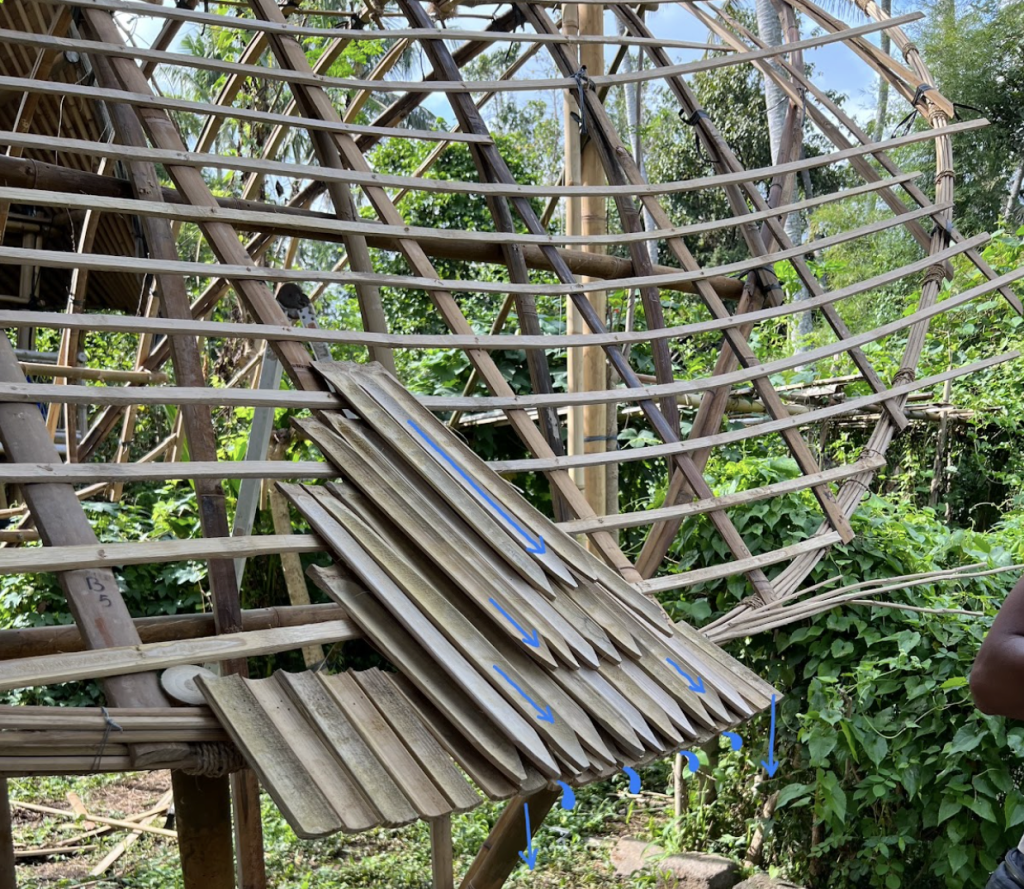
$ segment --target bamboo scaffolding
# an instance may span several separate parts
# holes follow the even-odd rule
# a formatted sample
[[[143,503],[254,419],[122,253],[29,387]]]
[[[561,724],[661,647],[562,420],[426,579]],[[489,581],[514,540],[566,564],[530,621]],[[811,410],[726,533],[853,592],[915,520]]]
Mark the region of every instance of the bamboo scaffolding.
[[[122,0],[34,1],[4,8],[2,89],[22,98],[9,132],[0,133],[0,221],[16,206],[50,221],[68,215],[60,231],[29,220],[22,246],[0,245],[0,265],[22,267],[20,298],[27,302],[34,278],[73,276],[68,312],[0,311],[0,322],[27,342],[39,328],[61,331],[61,350],[54,365],[28,357],[8,367],[0,386],[5,456],[0,485],[33,505],[3,502],[0,517],[26,523],[0,531],[0,542],[46,544],[0,552],[0,573],[59,572],[77,605],[86,571],[115,585],[115,566],[206,559],[216,568],[246,555],[283,556],[292,607],[241,611],[233,584],[214,576],[214,613],[138,619],[125,612],[101,653],[91,625],[0,631],[0,687],[104,678],[110,688],[134,688],[163,666],[303,649],[310,665],[324,656],[311,647],[355,638],[366,595],[354,586],[344,608],[309,605],[298,555],[323,552],[330,541],[291,529],[285,504],[273,498],[274,535],[96,543],[83,526],[63,538],[34,492],[58,489],[66,513],[87,497],[182,479],[194,484],[205,530],[225,525],[215,486],[224,480],[333,479],[343,466],[305,460],[228,461],[207,419],[213,410],[313,411],[322,426],[334,413],[381,408],[348,389],[351,405],[321,380],[310,347],[357,349],[395,369],[417,349],[464,354],[473,372],[461,396],[438,390],[401,404],[445,414],[461,426],[509,423],[526,452],[478,466],[508,474],[545,473],[562,534],[583,534],[600,559],[583,562],[587,583],[604,584],[623,602],[641,592],[634,620],[653,626],[663,617],[652,597],[746,574],[754,594],[701,631],[678,629],[703,657],[722,699],[707,703],[749,717],[762,703],[742,697],[729,660],[712,645],[852,604],[973,618],[977,612],[881,597],[897,590],[990,576],[1003,569],[980,565],[868,583],[803,587],[808,571],[852,533],[850,519],[897,431],[913,419],[960,419],[950,382],[1018,357],[1000,354],[916,380],[930,320],[998,291],[1015,307],[1024,269],[998,276],[979,255],[989,236],[964,237],[953,226],[952,138],[987,123],[953,120],[951,103],[934,89],[920,55],[899,28],[920,16],[887,17],[869,0],[853,0],[873,21],[850,28],[809,0],[781,4],[786,43],[768,48],[724,11],[695,0],[682,4],[721,44],[662,38],[624,1],[578,0],[555,22],[555,0],[518,0],[478,29],[447,0],[437,6],[444,28],[415,0],[363,7],[333,28],[302,17],[341,14],[267,0],[237,2],[238,17],[198,8],[196,0],[165,6]],[[110,708],[121,730],[112,738],[99,709],[0,708],[0,775],[119,772],[137,765],[202,768],[197,744],[229,748],[226,729],[206,708]],[[685,77],[747,64],[781,87],[790,104],[786,139],[772,165],[746,170],[698,104]],[[662,83],[693,125],[712,166],[708,176],[649,183],[604,105],[621,87]],[[928,129],[874,142],[806,75],[802,51],[842,43],[924,115]],[[541,89],[577,111],[584,129],[565,114],[567,155],[563,177],[553,186],[516,183],[481,109]],[[232,885],[225,784],[212,783],[205,812],[175,771],[187,889],[218,889]],[[915,260],[835,290],[814,275],[813,254],[894,230],[907,230],[923,251]],[[716,495],[704,475],[712,452],[769,435],[781,437],[800,474],[772,484]],[[824,521],[816,533],[768,553],[742,539],[731,509],[805,491],[815,495]],[[569,474],[662,460],[671,480],[663,507],[603,516],[618,490],[587,498]],[[536,782],[514,797],[462,885],[499,889],[521,849],[521,804],[534,801],[537,824],[553,797]],[[358,300],[362,330],[291,327],[269,285],[280,282]],[[865,197],[889,208],[886,217],[802,246],[789,242],[786,216]],[[571,412],[621,416],[661,443],[588,454],[577,440],[564,454],[561,425]],[[698,569],[655,577],[681,520],[701,514],[715,526],[729,554]],[[413,197],[466,199],[489,213],[489,231],[406,224]],[[853,462],[824,469],[800,430],[839,422],[867,426],[867,442]],[[835,336],[806,353],[772,352],[755,330],[815,310]],[[137,337],[132,371],[77,366],[79,337],[116,332]],[[386,287],[422,294],[433,306],[433,334],[390,334],[385,315]],[[850,330],[846,306],[896,285],[912,290],[919,274],[921,296],[873,327]],[[16,416],[37,427],[37,404],[50,405],[48,432],[65,416],[68,461],[44,462],[19,439]],[[238,794],[243,887],[264,886],[251,782]],[[226,29],[241,47],[236,62],[171,51],[183,27]],[[131,463],[138,413],[162,404],[180,409],[172,433]],[[712,189],[724,192],[730,209],[722,219],[678,220],[666,213],[670,198]],[[851,189],[797,199],[792,183],[813,169],[843,164],[864,180]],[[147,303],[133,315],[84,312],[102,281],[130,281]],[[935,200],[890,159],[893,151],[926,143],[936,146]],[[583,390],[557,391],[551,368],[564,348],[588,353],[593,379]],[[161,88],[170,72],[224,78],[212,102],[171,98]],[[367,152],[389,139],[426,154],[411,175],[372,167]],[[701,263],[691,251],[698,237],[736,233],[748,256],[726,264]],[[691,338],[722,338],[703,375],[678,377],[678,350]],[[883,383],[861,348],[906,339],[898,374]],[[435,881],[451,886],[450,824],[432,822]],[[241,356],[226,388],[209,386],[204,353],[221,348]],[[280,359],[291,388],[257,392],[251,374],[270,353]],[[564,300],[579,316],[579,330],[544,334],[538,312]],[[455,113],[455,125],[426,130],[409,115],[442,95]],[[433,167],[449,146],[464,146],[476,173],[436,179]],[[843,377],[784,387],[777,376],[828,359]],[[113,18],[127,13],[160,30],[149,48],[126,43]],[[617,331],[597,295],[630,290],[637,310]],[[650,526],[652,531],[636,566],[621,551],[615,531]],[[803,115],[836,149],[812,158],[800,158]],[[563,234],[549,231],[560,199],[594,217]],[[478,81],[466,77],[484,53],[520,47],[522,52]],[[350,77],[333,76],[345,49],[373,42],[372,57]],[[460,301],[494,299],[490,333],[475,332]],[[983,284],[945,290],[956,257],[965,257],[984,277]],[[237,198],[214,195],[207,171],[240,175]],[[584,633],[564,593],[545,619]],[[229,144],[230,124],[263,126],[259,145]],[[610,773],[613,751],[588,750],[587,780]],[[811,292],[798,306],[782,298],[783,267]],[[410,274],[382,274],[374,249],[404,258]],[[285,152],[297,132],[312,143],[312,159],[294,163]],[[198,229],[196,253],[184,258],[175,239],[182,224]],[[884,30],[903,54],[902,62],[879,51],[867,37]],[[430,256],[480,265],[443,279]],[[667,292],[686,295],[686,323],[666,315]],[[800,41],[794,9],[826,31]],[[414,50],[422,53],[423,77],[395,71]],[[516,353],[530,379],[508,383],[507,355]],[[661,737],[641,743],[630,728],[622,737],[651,759]],[[611,641],[570,636],[580,656]],[[601,34],[602,9],[611,11],[624,33]],[[591,422],[583,438],[615,434],[615,425]],[[616,233],[597,232],[592,222],[614,211]],[[62,107],[56,136],[39,109]],[[121,423],[112,463],[99,448]],[[77,410],[91,407],[91,427],[76,435]],[[697,411],[687,437],[679,434],[682,408]],[[526,66],[548,52],[555,75]],[[660,246],[672,264],[652,263],[650,245]],[[203,848],[203,830],[220,838],[217,852]],[[642,375],[630,364],[638,355],[652,359]],[[621,66],[632,49],[648,64]],[[259,199],[276,183],[282,203]],[[582,764],[579,754],[563,740],[562,754]],[[941,405],[927,391],[946,382]],[[364,125],[371,98],[382,108]],[[577,544],[559,536],[560,554]],[[174,187],[160,185],[158,164]]]
[[[801,257],[811,252],[891,228],[909,219],[935,215],[949,208],[949,203],[905,212],[902,216],[877,221],[848,232],[758,257],[706,269],[695,267],[665,274],[643,274],[618,279],[619,285],[625,288],[664,287],[678,288],[681,283],[706,282],[708,278],[752,271],[770,263]],[[431,290],[464,291],[501,295],[507,289],[503,284],[473,280],[391,275],[368,272],[337,272],[308,269],[287,269],[225,264],[219,268],[234,280],[289,282],[318,281],[357,285],[400,286],[427,291]],[[209,278],[213,274],[204,263],[169,260],[129,259],[95,254],[86,258],[58,251],[18,248],[0,248],[0,264],[31,264],[51,268],[87,268],[92,270],[123,271],[132,268],[150,273]],[[545,285],[524,283],[517,286],[518,292],[537,296],[583,294],[603,289],[607,284],[600,280]],[[727,317],[724,312],[717,315],[720,321]]]
[[[317,88],[364,89],[392,92],[413,92],[423,87],[420,82],[395,80],[377,82],[356,78],[318,76],[286,70],[224,62],[214,59],[100,41],[61,38],[0,29],[0,40],[14,46],[25,46],[57,52],[86,52],[94,56],[130,59],[225,74],[243,73],[248,76]],[[667,72],[639,71],[622,74],[596,76],[593,80],[595,86],[612,86],[653,81],[667,73],[680,75],[710,70],[772,57],[795,48],[811,48],[850,39],[921,19],[921,12],[893,18],[885,24],[873,23],[805,40],[782,49],[776,48],[729,54],[674,66]],[[462,93],[496,91],[529,92],[576,87],[572,77],[494,81],[437,80],[431,83],[431,92]],[[273,39],[285,31],[267,35]]]
[[[676,194],[721,186],[737,184],[844,162],[853,158],[934,139],[934,133],[921,131],[867,145],[856,146],[783,164],[673,182],[650,184],[532,186],[512,183],[474,182],[376,173],[369,170],[341,170],[309,165],[192,152],[182,149],[132,149],[114,144],[101,145],[86,140],[66,139],[0,131],[0,144],[43,150],[59,149],[87,156],[104,156],[126,160],[148,160],[198,168],[211,168],[280,175],[292,179],[335,181],[367,187],[404,188],[431,193],[467,194],[483,198],[490,195],[507,197],[628,196]],[[946,127],[949,136],[989,125],[986,119],[957,122]]]
[[[496,34],[486,31],[468,31],[455,28],[440,30],[429,28],[360,29],[328,28],[262,21],[174,7],[162,7],[122,0],[54,0],[63,6],[83,8],[90,7],[112,12],[135,13],[147,17],[202,24],[233,30],[240,30],[260,34],[285,34],[295,37],[313,37],[343,39],[350,42],[393,40],[414,41],[427,40],[466,41],[493,43],[564,43],[572,45],[609,44],[633,46],[660,45],[671,48],[721,51],[720,45],[658,38],[640,38],[618,35],[576,35],[571,38],[539,34],[521,33]]]

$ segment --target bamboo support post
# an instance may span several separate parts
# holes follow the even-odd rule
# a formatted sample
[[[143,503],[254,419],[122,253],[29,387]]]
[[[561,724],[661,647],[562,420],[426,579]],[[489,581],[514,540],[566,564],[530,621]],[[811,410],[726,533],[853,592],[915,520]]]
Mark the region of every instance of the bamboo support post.
[[[531,831],[535,836],[544,819],[562,794],[560,789],[551,790],[546,788],[528,796],[516,795],[507,802],[502,813],[460,884],[460,889],[500,889],[520,860],[518,854],[523,848],[526,837],[525,806],[529,806]]]
[[[181,859],[187,886],[233,889],[235,879],[227,880],[206,858],[199,864],[196,847],[204,845],[223,854],[219,847],[232,842],[227,779],[204,778],[198,783],[178,774],[173,778],[178,808],[194,812],[203,829],[182,817]],[[212,559],[207,563],[218,633],[231,633],[241,631],[240,604],[232,561],[225,559]],[[218,481],[196,479],[195,488],[204,536],[217,538],[230,536],[224,495]],[[201,460],[216,459],[217,449],[210,409],[182,407],[180,413],[191,456]],[[262,829],[258,820],[244,819],[245,832],[239,830],[242,817],[236,818],[240,862],[244,861],[248,872],[243,881],[259,888],[267,884],[262,855]],[[108,88],[147,89],[145,78],[132,59],[92,59],[100,84]],[[170,346],[177,379],[199,386],[206,385],[197,342],[189,337],[171,337]],[[192,316],[183,278],[168,275],[157,278],[161,311],[168,317],[190,320]],[[110,112],[121,141],[127,145],[144,146],[147,140],[142,128],[147,112],[137,112],[126,105],[114,105]],[[161,220],[143,218],[142,223],[150,253],[164,259],[177,260],[177,249],[169,224]],[[160,184],[153,164],[131,163],[128,174],[137,198],[160,192]],[[87,9],[84,14],[89,31],[99,39],[117,42],[121,40],[111,16]],[[236,811],[259,810],[258,791],[249,780],[238,779],[234,781]],[[246,660],[227,660],[222,669],[227,672],[248,675]],[[205,804],[188,796],[201,790],[204,794],[222,793],[222,804],[209,798]],[[147,119],[150,127],[160,127],[159,116]],[[217,822],[210,817],[214,812],[222,816]],[[255,793],[255,800],[243,797]]]
[[[430,830],[432,873],[432,889],[455,889],[451,815],[445,815],[430,821]]]
[[[17,889],[16,866],[13,831],[12,817],[7,778],[0,776],[0,889]]]

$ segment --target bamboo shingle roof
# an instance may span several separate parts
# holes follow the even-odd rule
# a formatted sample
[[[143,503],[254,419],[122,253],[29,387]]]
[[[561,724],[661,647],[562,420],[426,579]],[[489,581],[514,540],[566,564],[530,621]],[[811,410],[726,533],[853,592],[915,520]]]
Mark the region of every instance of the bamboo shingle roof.
[[[1011,288],[1024,271],[997,276],[979,253],[989,236],[959,232],[953,216],[956,135],[986,124],[957,118],[901,27],[920,16],[887,17],[871,0],[852,0],[864,23],[848,25],[810,0],[782,3],[786,44],[770,48],[725,9],[700,0],[679,4],[692,28],[663,39],[654,10],[666,4],[582,0],[570,10],[542,0],[503,3],[481,24],[447,1],[428,10],[417,0],[337,10],[306,3],[144,3],[131,0],[7,0],[0,5],[0,317],[27,350],[35,330],[59,331],[56,372],[31,382],[6,338],[0,338],[0,484],[21,489],[4,510],[0,572],[58,574],[79,632],[0,630],[0,685],[99,677],[111,708],[154,711],[168,704],[153,667],[211,660],[244,677],[246,655],[317,646],[365,636],[401,671],[387,681],[486,794],[523,793],[562,778],[581,783],[694,743],[765,708],[772,691],[716,647],[719,642],[783,624],[809,573],[831,547],[853,539],[851,519],[895,436],[908,425],[908,401],[939,384],[1015,356],[1001,355],[918,379],[932,318],[993,294],[1022,309]],[[731,66],[751,66],[780,91],[790,113],[772,165],[746,169],[698,100],[691,77]],[[708,159],[706,175],[678,181],[651,181],[609,104],[634,84],[658,85],[672,97]],[[192,479],[203,539],[99,543],[80,500],[121,497],[126,486],[176,478]],[[558,182],[519,183],[484,113],[491,99],[543,91],[566,101],[567,167]],[[803,54],[836,43],[880,77],[924,125],[873,139],[807,75]],[[193,559],[207,561],[211,617],[139,622],[117,591],[120,565]],[[802,490],[814,495],[821,526],[799,541],[771,551],[739,531],[730,510]],[[814,251],[906,230],[918,255],[869,279],[835,288],[815,270]],[[717,496],[707,470],[712,457],[756,437],[773,444],[799,467],[796,478]],[[572,714],[572,725],[538,728],[479,671],[485,652],[500,651]],[[656,594],[744,577],[747,597],[701,632],[667,623]],[[825,404],[794,403],[778,375],[836,356],[847,357],[864,393]],[[462,394],[407,390],[394,356],[421,350],[455,350],[473,367]],[[293,604],[272,615],[243,610],[237,593],[246,557],[280,554]],[[815,242],[792,243],[785,217],[853,198],[876,201],[877,219]],[[658,466],[667,488],[659,508],[619,511],[617,491],[595,504],[608,467],[641,460]],[[455,669],[494,709],[469,732],[415,667]],[[410,224],[408,194],[461,197],[487,209],[489,230],[462,229],[455,220]],[[96,767],[191,763],[196,734],[89,755]],[[858,455],[826,467],[808,432],[819,423],[856,415],[872,426]],[[553,545],[533,554],[482,506],[476,489],[407,433],[412,420],[513,518]],[[717,562],[686,572],[665,558],[683,520],[704,515],[716,533]],[[755,348],[755,333],[813,310],[828,334],[808,352]],[[132,336],[138,352],[131,372],[76,367],[88,338],[114,333]],[[457,439],[461,428],[500,421],[514,432],[523,454],[485,462]],[[896,283],[912,282],[917,299],[857,328],[844,307]],[[245,460],[225,460],[212,413],[237,407],[254,408]],[[146,454],[133,445],[139,410],[170,404],[178,418],[171,434]],[[728,217],[679,220],[668,211],[671,196],[707,190],[726,195]],[[384,309],[395,287],[430,305],[427,332],[404,333]],[[747,255],[719,265],[694,256],[694,238],[711,231],[735,232]],[[800,199],[793,182],[810,169],[843,165],[858,183]],[[413,142],[430,147],[415,172],[374,166],[375,147]],[[498,476],[543,475],[553,508],[550,518],[535,511]],[[298,554],[327,551],[337,562],[315,578],[334,604],[310,606]],[[273,426],[282,416],[327,459],[285,461]],[[708,375],[685,375],[673,350],[695,336],[715,341]],[[543,643],[523,650],[488,601],[543,628]],[[317,328],[316,312],[339,294],[358,303],[359,322]],[[607,446],[617,411],[653,440],[644,449]],[[431,174],[448,145],[467,150],[473,169],[458,180]],[[488,737],[512,748],[499,779],[473,762]],[[895,374],[877,370],[870,349],[888,336],[906,343]],[[219,34],[234,55],[189,53],[181,36]],[[935,162],[904,172],[893,155],[910,145],[934,146]],[[565,332],[542,330],[536,307],[554,299],[567,307]],[[499,73],[471,79],[482,54],[520,47]],[[475,330],[464,311],[467,298],[493,302],[493,328]],[[611,34],[578,33],[581,10],[607,9]],[[0,752],[0,774],[49,769],[39,759]],[[602,292],[632,294],[629,325],[604,311]],[[699,699],[667,664],[670,659],[710,678]],[[265,484],[276,533],[251,534]],[[945,294],[955,258],[982,282]],[[439,101],[454,124],[440,131],[416,113]],[[344,50],[373,42],[365,64],[338,72]],[[804,125],[831,147],[816,157],[801,156]],[[275,481],[305,519],[309,531],[295,534]],[[417,633],[429,633],[454,653],[437,664]],[[649,528],[639,552],[626,552],[619,530]],[[498,363],[499,353],[520,354],[516,388]],[[551,360],[569,352],[569,383],[556,385]],[[743,403],[759,411],[759,423],[725,424]],[[214,85],[212,100],[178,88],[192,78]],[[808,298],[794,306],[779,280],[800,281]],[[885,29],[899,53],[885,55],[871,40]],[[238,505],[227,506],[222,480],[239,481]],[[423,65],[399,75],[399,61],[413,52]],[[210,364],[220,359],[231,372],[213,383]],[[58,768],[83,766],[84,754],[66,755]],[[458,278],[438,271],[446,260],[460,261]],[[611,231],[594,231],[593,218],[607,214]],[[365,372],[333,363],[356,355]],[[675,317],[674,300],[702,314]],[[800,39],[796,15],[817,31]],[[624,66],[627,49],[644,64]],[[934,198],[919,184],[934,176]]]

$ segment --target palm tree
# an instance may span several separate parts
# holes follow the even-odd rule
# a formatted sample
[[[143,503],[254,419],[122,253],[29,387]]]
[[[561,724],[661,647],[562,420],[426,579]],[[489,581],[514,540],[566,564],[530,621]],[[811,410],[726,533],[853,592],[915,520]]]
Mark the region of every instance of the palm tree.
[[[786,120],[789,101],[788,96],[772,78],[765,77],[765,99],[770,141],[771,156],[775,164],[783,162],[780,152]],[[768,47],[780,47],[783,43],[782,20],[773,0],[754,0],[759,36]],[[798,245],[803,241],[806,230],[806,220],[802,213],[791,213],[786,217],[785,232],[794,245]],[[791,332],[798,349],[808,347],[800,345],[813,330],[813,318],[810,312],[799,313],[796,329]],[[808,299],[810,295],[803,286],[795,297],[796,301]],[[781,72],[780,67],[770,59],[769,64]],[[802,126],[802,120],[795,125]]]

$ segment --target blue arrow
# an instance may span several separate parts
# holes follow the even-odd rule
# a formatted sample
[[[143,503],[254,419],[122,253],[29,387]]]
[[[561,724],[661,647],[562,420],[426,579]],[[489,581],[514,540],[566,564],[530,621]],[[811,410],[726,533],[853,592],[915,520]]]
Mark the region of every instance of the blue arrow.
[[[629,777],[629,792],[632,794],[638,794],[641,788],[641,779],[636,771],[629,767],[624,767],[623,770]]]
[[[519,856],[528,866],[529,870],[533,870],[535,866],[538,853],[532,846],[532,833],[530,823],[528,804],[524,802],[524,809],[526,825],[526,833],[528,841],[527,850],[518,852]]]
[[[741,736],[736,733],[726,731],[721,733],[723,737],[728,738],[730,742],[732,751],[737,751],[741,749],[743,744]]]
[[[563,794],[561,802],[561,807],[565,810],[572,810],[575,805],[575,794],[572,788],[566,783],[559,780],[558,784],[563,790]]]
[[[539,555],[545,553],[546,547],[542,536],[538,535],[536,539],[529,532],[524,529],[507,513],[439,446],[412,420],[407,420],[408,424],[426,441],[428,445],[448,463],[472,488],[483,500],[525,539],[527,544],[525,551]]]
[[[770,733],[768,751],[768,761],[761,760],[761,763],[765,768],[769,775],[769,777],[773,777],[778,769],[780,764],[774,757],[775,730],[776,718],[776,696],[772,694],[771,703],[771,714]]]
[[[550,705],[543,708],[536,703],[518,686],[511,680],[509,676],[505,673],[495,664],[494,668],[502,677],[507,682],[533,707],[538,711],[537,719],[554,724],[555,721],[552,709]]]
[[[687,759],[687,764],[691,773],[696,773],[700,767],[700,763],[698,757],[693,752],[686,750],[680,752],[679,756],[683,756]]]
[[[688,675],[677,663],[670,658],[666,658],[667,662],[686,680],[690,687],[690,690],[701,695],[705,692],[705,688],[702,678],[698,676],[695,680]]]
[[[512,617],[494,598],[489,598],[490,602],[514,627],[517,631],[523,634],[523,643],[535,648],[539,648],[540,642],[539,632],[534,628],[532,634],[523,629]]]

